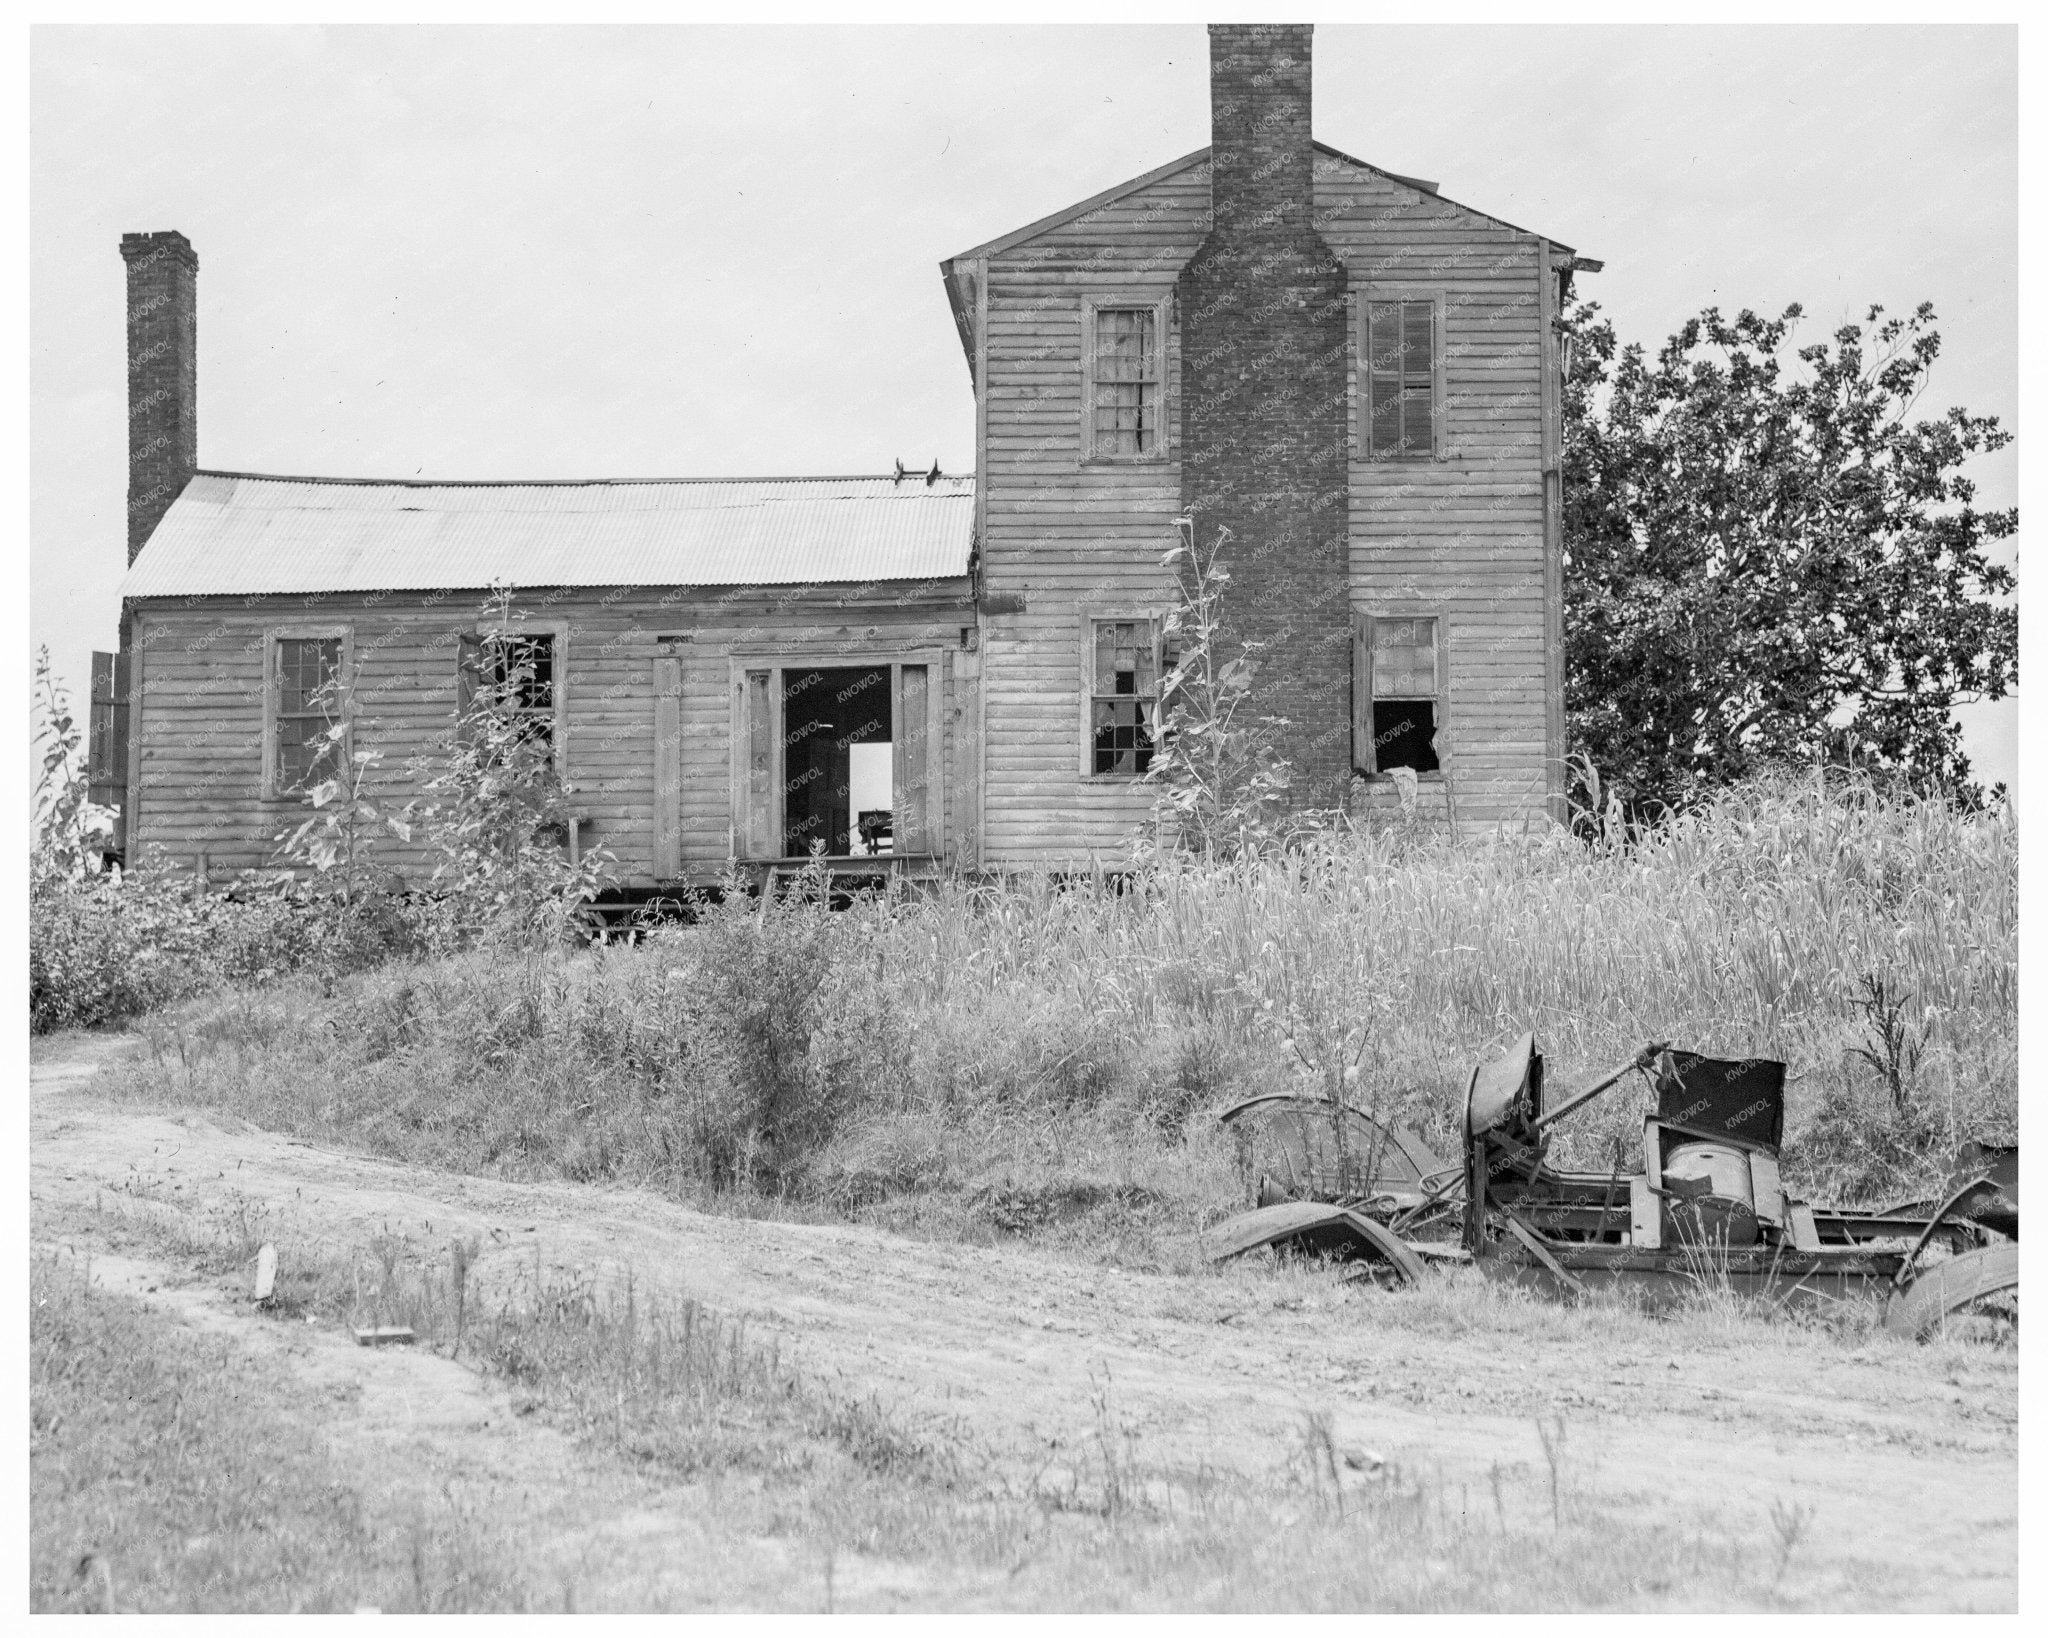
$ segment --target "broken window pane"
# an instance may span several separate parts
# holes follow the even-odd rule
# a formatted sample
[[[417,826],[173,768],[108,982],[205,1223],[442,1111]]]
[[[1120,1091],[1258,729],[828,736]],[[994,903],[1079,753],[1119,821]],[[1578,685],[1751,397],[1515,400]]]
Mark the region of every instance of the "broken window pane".
[[[1153,622],[1146,620],[1102,620],[1093,623],[1093,680],[1091,713],[1092,771],[1096,774],[1141,775],[1149,769],[1155,746],[1153,731],[1157,692],[1157,671]]]
[[[1392,767],[1408,767],[1422,773],[1440,769],[1436,746],[1439,682],[1439,619],[1434,616],[1376,617],[1372,623],[1372,767],[1381,773]]]
[[[480,683],[495,707],[513,717],[520,741],[552,752],[556,693],[556,661],[554,633],[495,635],[483,640],[480,656]]]

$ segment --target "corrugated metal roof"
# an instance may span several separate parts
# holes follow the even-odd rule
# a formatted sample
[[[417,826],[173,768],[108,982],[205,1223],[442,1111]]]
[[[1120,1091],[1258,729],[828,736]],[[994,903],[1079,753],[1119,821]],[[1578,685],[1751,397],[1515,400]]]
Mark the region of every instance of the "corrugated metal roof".
[[[882,477],[524,483],[431,483],[284,478],[200,472],[171,506],[122,583],[123,597],[483,588],[500,579],[516,586],[770,585],[943,579],[967,574],[974,519],[973,477]]]

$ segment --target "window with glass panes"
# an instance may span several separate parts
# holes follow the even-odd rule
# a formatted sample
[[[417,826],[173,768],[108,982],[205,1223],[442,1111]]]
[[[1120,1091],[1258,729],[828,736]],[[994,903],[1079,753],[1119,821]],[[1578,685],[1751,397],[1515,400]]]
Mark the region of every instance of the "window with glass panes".
[[[1371,737],[1370,772],[1383,772],[1396,767],[1408,767],[1419,773],[1437,771],[1440,767],[1436,742],[1440,713],[1439,620],[1436,616],[1376,617],[1369,620]]]
[[[301,792],[337,770],[340,745],[330,730],[340,720],[337,693],[343,643],[339,637],[286,638],[276,640],[275,661],[276,688],[274,714],[276,791],[280,794]]]
[[[1151,456],[1160,451],[1162,400],[1157,314],[1153,308],[1101,308],[1094,311],[1092,426],[1092,452],[1098,456]]]
[[[1366,343],[1369,453],[1373,458],[1417,458],[1433,455],[1435,448],[1435,362],[1437,318],[1433,299],[1368,302]]]
[[[1158,661],[1154,623],[1148,619],[1100,619],[1091,621],[1090,771],[1096,775],[1140,776],[1149,769],[1156,746]]]

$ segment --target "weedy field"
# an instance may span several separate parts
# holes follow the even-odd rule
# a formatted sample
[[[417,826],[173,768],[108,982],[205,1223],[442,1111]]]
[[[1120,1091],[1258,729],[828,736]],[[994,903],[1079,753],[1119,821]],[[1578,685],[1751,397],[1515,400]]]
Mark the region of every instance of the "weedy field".
[[[1239,1202],[1248,1185],[1207,1117],[1236,1096],[1308,1083],[1453,1144],[1471,1064],[1533,1027],[1557,1087],[1588,1080],[1652,1041],[1791,1064],[1786,1175],[1814,1197],[1856,1200],[1927,1187],[1965,1137],[2010,1141],[2016,1128],[2017,846],[2012,818],[1788,784],[1747,789],[1634,841],[1541,840],[1459,845],[1411,830],[1360,831],[1269,860],[1170,865],[1134,878],[953,883],[828,913],[816,884],[765,909],[734,897],[692,926],[572,954],[472,955],[203,997],[144,1021],[147,1056],[108,1073],[113,1096],[214,1106],[266,1125],[463,1171],[646,1183],[698,1201],[843,1216],[934,1235],[1045,1233],[1107,1257],[1171,1264],[1193,1223]],[[1635,1132],[1641,1102],[1612,1097],[1565,1136],[1594,1165]]]

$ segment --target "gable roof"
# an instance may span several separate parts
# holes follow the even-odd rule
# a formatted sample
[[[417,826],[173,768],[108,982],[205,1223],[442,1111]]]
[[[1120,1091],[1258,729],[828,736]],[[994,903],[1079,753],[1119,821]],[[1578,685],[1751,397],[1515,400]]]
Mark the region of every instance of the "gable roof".
[[[167,511],[122,583],[122,597],[481,589],[500,579],[517,586],[726,586],[933,580],[966,576],[973,544],[974,478],[883,477],[467,483],[299,478],[199,471]]]
[[[973,370],[973,289],[967,266],[1003,253],[1092,212],[1209,160],[1211,148],[1206,146],[1008,233],[962,252],[940,263],[954,317]],[[1429,197],[1442,198],[1438,183],[1390,172],[1318,141],[1312,143],[1315,154],[1347,164]],[[1512,232],[1548,238],[1447,197],[1444,202]],[[1551,238],[1548,242],[1569,259],[1575,255],[1571,247]]]

